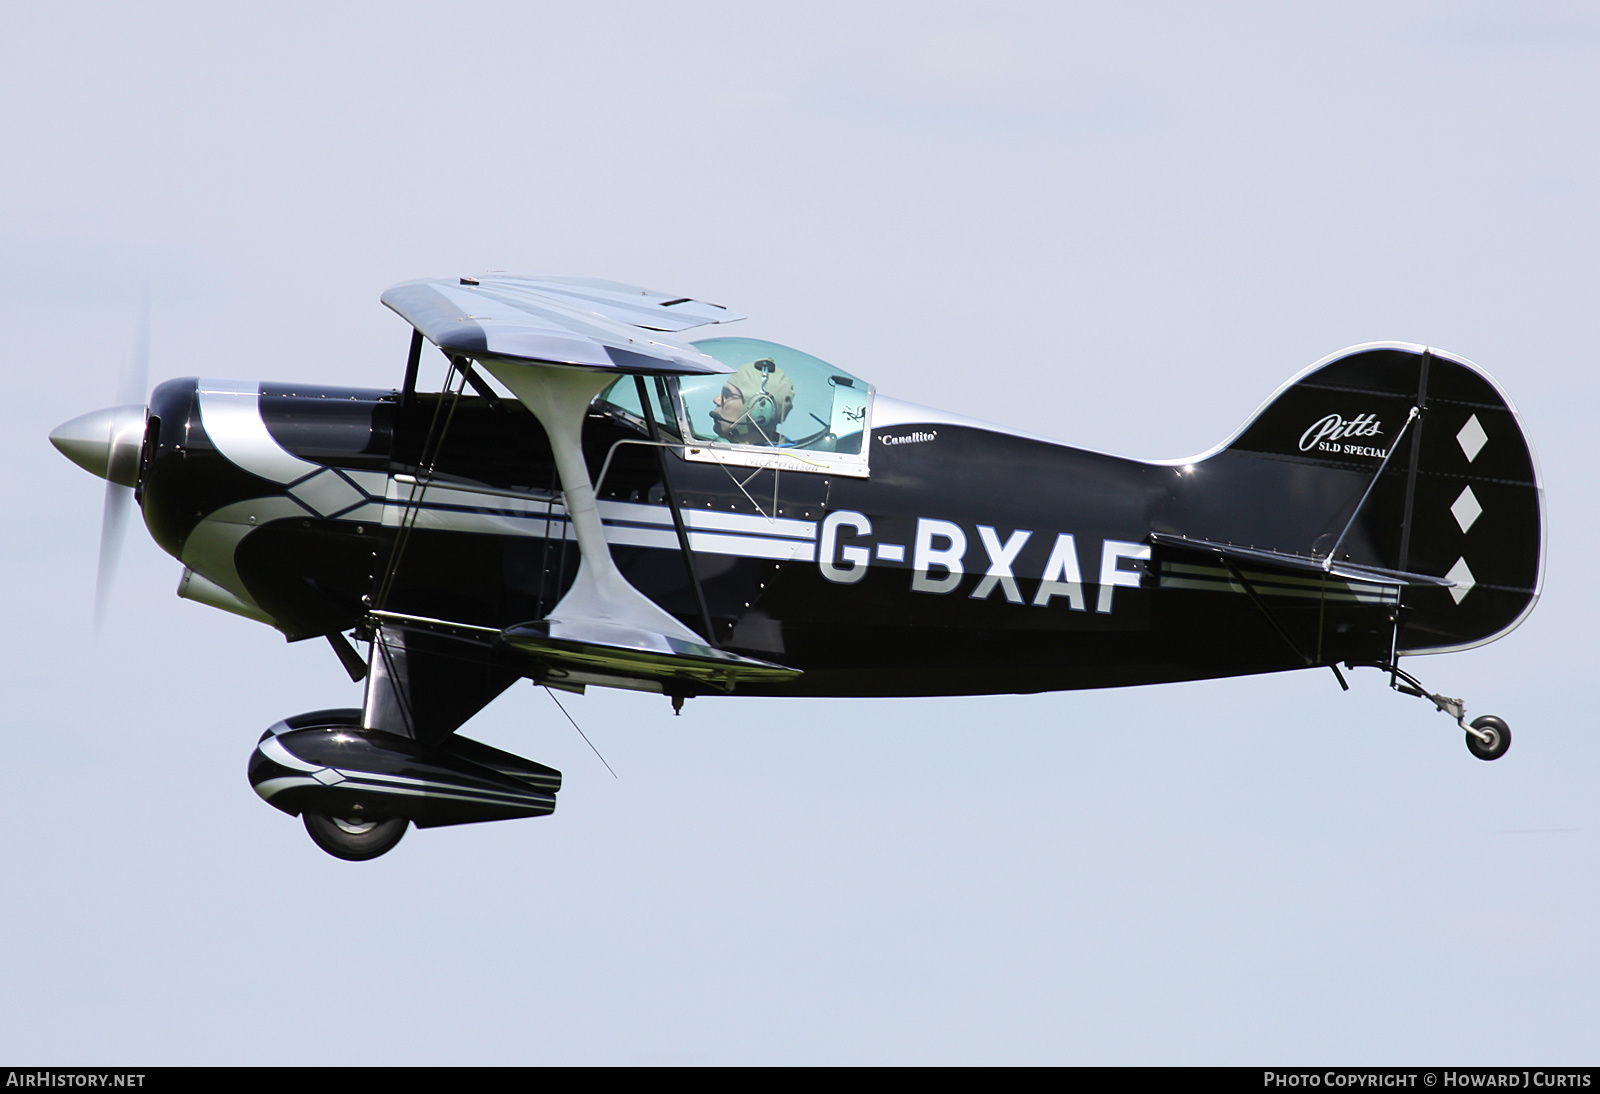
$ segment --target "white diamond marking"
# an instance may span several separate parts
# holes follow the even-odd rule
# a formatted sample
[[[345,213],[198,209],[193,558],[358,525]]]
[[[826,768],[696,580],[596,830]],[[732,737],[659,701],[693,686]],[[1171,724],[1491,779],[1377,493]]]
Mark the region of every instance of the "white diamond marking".
[[[1462,491],[1460,495],[1452,505],[1450,510],[1464,534],[1468,531],[1482,512],[1482,508],[1469,486]]]
[[[365,495],[353,487],[341,477],[330,470],[324,470],[313,475],[290,490],[290,494],[310,507],[320,515],[326,516],[347,508],[365,499]]]
[[[1475,584],[1475,580],[1463,556],[1457,562],[1444,577],[1456,583],[1448,591],[1458,605],[1468,594]]]
[[[1458,433],[1456,438],[1470,464],[1475,459],[1487,441],[1487,435],[1474,413]]]

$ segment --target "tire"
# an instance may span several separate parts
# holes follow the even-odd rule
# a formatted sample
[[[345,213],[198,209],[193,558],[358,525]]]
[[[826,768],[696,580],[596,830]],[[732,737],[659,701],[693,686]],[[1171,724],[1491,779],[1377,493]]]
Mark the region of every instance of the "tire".
[[[1471,733],[1466,734],[1466,743],[1469,750],[1475,757],[1487,761],[1498,759],[1508,750],[1511,740],[1510,728],[1503,719],[1493,715],[1485,715],[1471,722],[1471,728],[1490,734],[1493,739],[1487,745]]]
[[[363,861],[379,857],[394,848],[406,832],[409,822],[406,818],[396,817],[374,822],[334,818],[307,810],[301,815],[309,836],[322,850],[335,857],[349,861]]]

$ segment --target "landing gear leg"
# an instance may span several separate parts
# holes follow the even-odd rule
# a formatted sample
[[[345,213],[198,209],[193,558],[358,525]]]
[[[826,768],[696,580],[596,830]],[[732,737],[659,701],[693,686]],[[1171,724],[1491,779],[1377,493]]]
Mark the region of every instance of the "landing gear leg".
[[[1370,661],[1369,666],[1388,672],[1391,678],[1390,686],[1401,693],[1426,699],[1434,704],[1437,710],[1450,715],[1465,732],[1467,746],[1472,755],[1485,761],[1499,759],[1510,748],[1511,736],[1508,724],[1498,716],[1490,715],[1481,716],[1468,724],[1465,720],[1466,706],[1464,700],[1427,692],[1424,686],[1413,676],[1391,663]]]

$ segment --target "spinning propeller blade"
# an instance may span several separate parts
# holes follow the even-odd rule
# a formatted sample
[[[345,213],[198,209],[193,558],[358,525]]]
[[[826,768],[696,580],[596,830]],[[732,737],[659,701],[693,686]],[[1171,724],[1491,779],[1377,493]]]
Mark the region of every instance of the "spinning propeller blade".
[[[134,492],[133,488],[108,477],[105,494],[96,584],[94,617],[97,632],[102,624],[114,581]],[[150,307],[147,294],[142,306],[139,328],[133,352],[121,371],[118,384],[116,407],[141,406],[145,403],[148,368]],[[114,416],[107,421],[106,449],[108,456],[116,448],[118,421]]]
[[[133,490],[108,480],[105,494],[95,595],[95,624],[97,631],[102,624],[114,579],[126,526],[126,518]]]

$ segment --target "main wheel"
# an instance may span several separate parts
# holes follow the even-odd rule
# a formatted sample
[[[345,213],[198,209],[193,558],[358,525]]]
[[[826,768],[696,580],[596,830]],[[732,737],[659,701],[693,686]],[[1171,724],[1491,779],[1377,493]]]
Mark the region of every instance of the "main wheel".
[[[331,817],[307,810],[301,815],[308,834],[319,847],[331,855],[349,861],[364,861],[383,855],[394,847],[404,835],[409,823],[407,819],[398,817],[377,821]]]
[[[1472,728],[1490,736],[1491,740],[1487,744],[1470,732],[1465,735],[1467,747],[1474,756],[1485,761],[1498,759],[1507,751],[1511,742],[1511,737],[1508,725],[1503,719],[1493,715],[1485,715],[1474,720],[1471,724]]]

